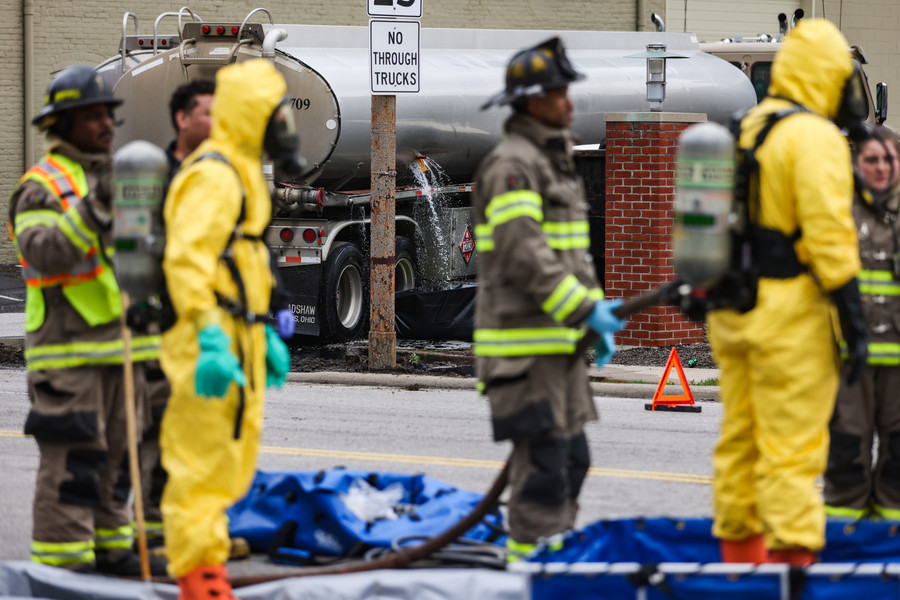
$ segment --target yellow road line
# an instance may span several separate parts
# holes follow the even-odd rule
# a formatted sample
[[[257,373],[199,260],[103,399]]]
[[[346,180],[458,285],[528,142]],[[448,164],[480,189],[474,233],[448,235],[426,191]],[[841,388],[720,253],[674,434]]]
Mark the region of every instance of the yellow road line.
[[[444,466],[456,466],[499,470],[504,465],[501,461],[409,455],[313,449],[262,446],[259,451],[269,454],[380,462],[422,464]],[[594,476],[620,478],[666,481],[707,485],[712,482],[712,476],[595,467],[589,469],[589,474]]]
[[[430,465],[475,468],[499,470],[503,465],[503,461],[398,454],[285,447],[269,446],[260,446],[260,452],[265,454],[308,457],[388,463],[403,463],[419,465]],[[662,481],[708,485],[712,482],[711,476],[690,474],[597,467],[593,467],[588,470],[589,475],[602,477]],[[29,437],[18,431],[0,429],[0,437]]]

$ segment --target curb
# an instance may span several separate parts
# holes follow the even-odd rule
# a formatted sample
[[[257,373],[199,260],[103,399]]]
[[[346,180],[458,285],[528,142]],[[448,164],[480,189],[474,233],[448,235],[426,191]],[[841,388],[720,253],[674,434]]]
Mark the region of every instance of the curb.
[[[402,388],[414,391],[420,389],[450,389],[475,391],[476,378],[382,373],[362,373],[321,372],[317,373],[288,373],[287,382],[355,386],[363,385]],[[590,387],[595,395],[605,397],[633,398],[652,401],[657,384],[605,383],[592,382]],[[719,401],[719,386],[692,386],[691,391],[696,401]],[[668,385],[663,392],[667,395],[682,395],[681,385]]]

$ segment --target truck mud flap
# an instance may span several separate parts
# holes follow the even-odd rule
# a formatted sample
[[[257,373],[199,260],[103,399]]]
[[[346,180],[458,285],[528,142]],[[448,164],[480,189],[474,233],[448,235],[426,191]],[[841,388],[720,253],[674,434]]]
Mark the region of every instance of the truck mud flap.
[[[320,264],[299,267],[284,267],[279,271],[288,295],[289,308],[294,315],[296,326],[294,335],[319,336],[321,329],[321,317],[318,304],[318,297],[322,275],[322,268]]]

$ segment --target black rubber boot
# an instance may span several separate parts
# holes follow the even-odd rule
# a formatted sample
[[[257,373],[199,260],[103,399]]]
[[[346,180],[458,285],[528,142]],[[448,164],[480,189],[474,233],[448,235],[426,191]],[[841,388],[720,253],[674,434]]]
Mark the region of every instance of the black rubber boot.
[[[142,577],[140,555],[133,550],[121,551],[116,551],[96,550],[96,571],[102,574],[125,577]],[[150,572],[152,576],[167,576],[167,559],[151,555],[149,559]]]

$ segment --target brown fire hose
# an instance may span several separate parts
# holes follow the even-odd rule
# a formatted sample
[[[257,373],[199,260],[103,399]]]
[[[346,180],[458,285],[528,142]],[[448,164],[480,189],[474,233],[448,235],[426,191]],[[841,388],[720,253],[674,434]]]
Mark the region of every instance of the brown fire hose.
[[[611,312],[617,317],[623,320],[630,316],[653,306],[660,304],[663,300],[663,296],[668,288],[668,284],[642,295],[628,300]],[[592,330],[588,329],[576,345],[576,350],[573,356],[579,358],[598,341],[599,335]]]
[[[495,507],[508,482],[509,458],[507,460],[488,492],[469,514],[444,532],[420,545],[403,550],[373,561],[358,561],[324,567],[303,569],[291,574],[238,576],[231,578],[232,586],[238,588],[295,577],[322,575],[344,574],[384,569],[394,569],[401,568],[432,555],[457,539],[474,526]],[[624,319],[633,314],[660,303],[665,288],[661,288],[627,301],[613,311],[614,315],[620,319]],[[585,351],[597,341],[598,337],[593,331],[587,331],[578,344],[575,356],[582,360]],[[167,578],[154,578],[159,581],[172,581]]]

